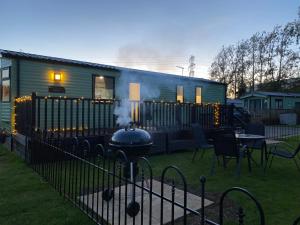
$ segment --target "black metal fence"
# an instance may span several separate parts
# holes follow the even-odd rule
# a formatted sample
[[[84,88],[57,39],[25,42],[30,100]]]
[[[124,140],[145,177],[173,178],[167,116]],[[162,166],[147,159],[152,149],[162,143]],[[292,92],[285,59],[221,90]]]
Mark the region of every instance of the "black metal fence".
[[[289,109],[267,109],[256,111],[249,112],[242,108],[237,107],[233,107],[233,128],[240,130],[246,129],[249,123],[259,124],[263,124],[265,127],[265,135],[267,139],[274,139],[279,140],[277,139],[284,140],[282,139],[292,138],[296,140],[300,140],[300,114],[299,110]],[[284,118],[279,118],[284,114]]]
[[[252,121],[259,122],[269,125],[273,125],[280,124],[280,123],[282,119],[280,118],[282,115],[283,114],[289,114],[289,120],[292,121],[297,124],[300,124],[300,110],[295,108],[293,109],[264,109],[252,111],[250,111]]]
[[[300,140],[300,126],[296,125],[265,125],[265,136],[269,139],[281,139],[279,140],[289,139],[291,138],[298,141]]]
[[[35,136],[30,142],[27,153],[27,159],[33,169],[47,181],[63,196],[70,201],[98,224],[119,224],[147,224],[152,225],[161,224],[202,224],[219,225],[228,224],[228,220],[241,225],[246,223],[248,218],[242,207],[237,207],[237,214],[231,218],[225,218],[225,208],[224,203],[227,196],[233,192],[237,192],[249,198],[249,204],[254,203],[257,210],[257,224],[265,225],[264,212],[259,202],[247,190],[237,187],[226,190],[218,201],[212,204],[218,204],[217,220],[208,218],[206,211],[207,204],[205,187],[206,181],[202,176],[199,183],[200,196],[189,196],[187,182],[181,171],[176,166],[169,166],[164,169],[160,177],[154,176],[151,165],[146,158],[140,158],[136,172],[138,176],[132,179],[128,179],[128,161],[126,156],[121,150],[114,154],[105,150],[102,145],[98,145],[92,150],[90,143],[86,139],[80,143],[75,137],[67,148],[64,143],[52,143],[53,140],[44,140]],[[196,206],[189,203],[196,198]]]
[[[102,134],[109,133],[118,127],[115,111],[117,107],[122,107],[122,103],[118,100],[96,99],[82,98],[38,96],[34,93],[29,97],[17,98],[15,102],[15,130],[19,133],[29,135],[34,131],[42,131],[53,132],[65,137],[98,135]],[[193,123],[199,123],[204,128],[225,127],[232,126],[233,120],[232,121],[233,106],[222,105],[218,104],[205,104],[183,103],[156,101],[150,101],[136,102],[132,101],[126,105],[128,117],[137,126],[149,130],[159,130],[163,128],[170,128],[177,127],[179,128],[188,127]]]

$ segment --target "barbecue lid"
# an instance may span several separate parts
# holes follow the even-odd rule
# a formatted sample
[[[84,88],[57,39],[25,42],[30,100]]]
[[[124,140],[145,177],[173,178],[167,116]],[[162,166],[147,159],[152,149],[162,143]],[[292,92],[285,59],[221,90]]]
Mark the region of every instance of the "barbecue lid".
[[[110,144],[114,145],[125,146],[131,146],[148,145],[152,145],[152,139],[150,134],[146,131],[142,129],[136,128],[124,128],[115,132],[112,136]]]

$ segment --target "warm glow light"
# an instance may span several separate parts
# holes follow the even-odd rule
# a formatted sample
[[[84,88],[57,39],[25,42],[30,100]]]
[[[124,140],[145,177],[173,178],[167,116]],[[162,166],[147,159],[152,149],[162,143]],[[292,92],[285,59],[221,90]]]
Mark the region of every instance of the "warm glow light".
[[[129,86],[129,97],[130,101],[140,101],[140,84],[138,83],[130,83]],[[131,116],[132,120],[133,120],[138,118],[139,110],[139,105],[134,103],[132,103],[131,106]]]
[[[183,103],[184,99],[184,93],[183,86],[179,86],[181,85],[177,86],[177,92],[176,101],[182,103]]]
[[[201,87],[196,87],[196,99],[195,100],[197,104],[201,104],[202,102],[202,91]]]
[[[220,123],[220,112],[221,108],[219,103],[215,103],[217,104],[214,104],[214,121],[215,127],[219,127]]]
[[[140,101],[140,84],[138,83],[130,83],[129,86],[129,99],[132,101]]]
[[[61,81],[61,74],[59,73],[55,73],[54,76],[54,81]]]

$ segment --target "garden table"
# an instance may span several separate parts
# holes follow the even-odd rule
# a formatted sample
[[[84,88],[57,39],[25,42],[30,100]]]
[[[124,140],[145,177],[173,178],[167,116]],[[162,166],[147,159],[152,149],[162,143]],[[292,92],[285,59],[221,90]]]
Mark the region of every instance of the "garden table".
[[[264,142],[263,146],[261,150],[261,164],[263,167],[264,163],[264,158],[267,159],[267,158],[266,142],[265,141],[266,137],[261,135],[251,134],[246,134],[236,133],[235,135],[238,140],[242,143],[250,143],[254,144],[255,142],[263,140]],[[264,156],[265,154],[265,158]]]

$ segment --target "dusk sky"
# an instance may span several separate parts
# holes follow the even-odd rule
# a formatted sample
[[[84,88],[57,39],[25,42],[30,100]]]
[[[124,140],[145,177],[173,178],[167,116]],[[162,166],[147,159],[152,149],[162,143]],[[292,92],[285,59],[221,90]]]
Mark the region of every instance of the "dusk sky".
[[[208,77],[208,71],[213,58],[223,45],[233,44],[242,39],[249,38],[253,33],[264,30],[269,31],[276,25],[283,25],[297,18],[299,0],[197,0],[193,1],[177,0],[122,0],[118,1],[114,0],[107,1],[97,0],[71,1],[53,0],[49,1],[37,0],[0,0],[1,14],[0,12],[1,24],[0,49],[14,50],[32,53],[94,62],[122,66],[172,73],[181,74],[180,70],[175,66],[184,66],[187,75],[188,58],[192,53],[196,58],[196,77]]]

